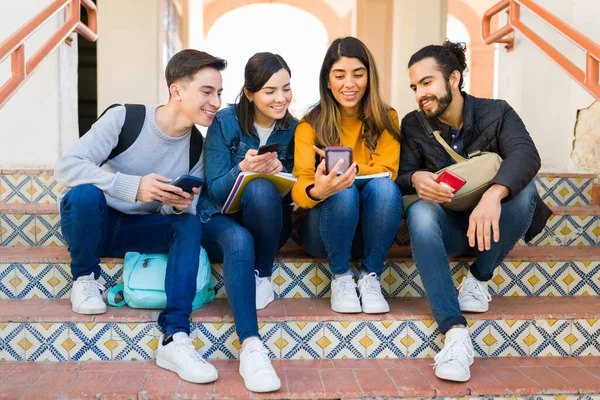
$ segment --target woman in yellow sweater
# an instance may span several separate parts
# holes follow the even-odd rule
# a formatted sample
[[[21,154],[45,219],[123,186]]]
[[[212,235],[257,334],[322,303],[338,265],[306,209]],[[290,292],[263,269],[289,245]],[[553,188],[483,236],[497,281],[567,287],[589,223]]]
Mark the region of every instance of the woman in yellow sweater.
[[[332,274],[331,303],[333,311],[343,313],[380,313],[389,311],[389,307],[381,292],[380,278],[387,253],[392,244],[400,222],[402,210],[402,196],[394,180],[399,169],[400,137],[397,113],[382,101],[379,89],[379,79],[372,54],[359,39],[346,37],[334,41],[328,49],[320,71],[320,100],[297,126],[295,133],[295,160],[293,172],[298,179],[292,191],[292,198],[300,207],[310,209],[300,224],[300,239],[303,246],[312,256],[327,257]],[[338,174],[343,162],[339,161],[330,173],[326,175],[323,149],[328,146],[346,146],[352,148],[354,163],[342,174]],[[365,184],[355,184],[355,177],[388,172],[390,177],[367,180]],[[357,286],[349,261],[351,257],[362,258]]]

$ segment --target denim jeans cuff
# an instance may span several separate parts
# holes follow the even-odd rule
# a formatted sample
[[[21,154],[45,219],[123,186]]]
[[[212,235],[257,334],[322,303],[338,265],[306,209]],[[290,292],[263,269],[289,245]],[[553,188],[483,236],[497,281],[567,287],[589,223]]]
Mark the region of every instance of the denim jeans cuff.
[[[189,336],[191,331],[180,328],[176,328],[172,330],[170,330],[168,329],[164,331],[163,337],[165,338],[171,335],[173,335],[177,333],[182,332]]]
[[[478,281],[482,282],[486,282],[492,279],[493,277],[493,270],[487,275],[482,275],[479,270],[475,262],[470,267],[470,271],[474,278],[475,277]]]
[[[349,268],[347,271],[340,273],[332,273],[332,278],[335,279],[340,278],[346,276],[350,276],[354,277],[354,273],[353,273],[352,269]]]
[[[238,336],[240,345],[247,339],[254,337],[256,337],[260,340],[262,341],[262,337],[261,336],[258,332],[252,333],[247,333],[243,334],[238,332]]]
[[[467,322],[465,317],[463,316],[457,316],[453,317],[450,317],[445,320],[438,323],[440,332],[444,335],[452,326],[457,325],[462,325],[467,326]]]

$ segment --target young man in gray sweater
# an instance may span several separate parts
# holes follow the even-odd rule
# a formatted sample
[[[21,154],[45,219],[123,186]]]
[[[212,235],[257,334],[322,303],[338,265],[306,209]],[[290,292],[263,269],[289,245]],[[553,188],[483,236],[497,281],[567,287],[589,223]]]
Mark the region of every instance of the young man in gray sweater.
[[[226,66],[226,61],[197,50],[185,50],[176,54],[168,63],[165,74],[170,96],[166,106],[145,107],[145,116],[137,137],[125,150],[115,156],[112,150],[123,143],[118,141],[126,119],[126,107],[119,106],[109,109],[75,145],[57,161],[55,179],[66,188],[59,198],[62,232],[67,242],[72,260],[71,269],[74,281],[71,297],[73,311],[82,314],[100,314],[107,311],[101,293],[105,289],[97,280],[100,275],[100,256],[123,257],[126,252],[155,253],[168,252],[165,286],[167,302],[157,321],[163,333],[157,353],[157,365],[175,372],[183,379],[197,384],[217,380],[217,370],[196,352],[189,337],[190,329],[189,319],[196,290],[201,238],[201,225],[196,213],[198,187],[192,195],[169,183],[185,173],[204,179],[204,164],[202,154],[194,165],[190,149],[191,143],[202,139],[191,135],[199,135],[193,124],[209,126],[221,104],[222,79],[221,72]]]

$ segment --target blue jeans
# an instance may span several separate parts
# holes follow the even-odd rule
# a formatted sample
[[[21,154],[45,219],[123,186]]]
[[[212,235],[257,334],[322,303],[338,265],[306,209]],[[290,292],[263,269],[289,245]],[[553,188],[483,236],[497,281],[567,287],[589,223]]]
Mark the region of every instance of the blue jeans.
[[[189,319],[192,309],[192,303],[196,293],[196,280],[198,272],[202,224],[197,216],[186,214],[166,216],[152,214],[138,215],[128,215],[108,207],[104,193],[94,185],[81,185],[70,190],[61,202],[61,228],[67,243],[72,260],[71,267],[73,279],[93,273],[96,279],[100,276],[99,257],[123,257],[128,250],[146,254],[168,252],[168,257],[165,284],[167,303],[165,309],[159,314],[158,323],[162,332],[168,335],[180,332],[190,333],[190,324]]]
[[[242,196],[240,212],[228,215],[215,214],[203,226],[202,244],[211,260],[223,263],[225,289],[231,309],[240,343],[250,337],[259,337],[256,309],[255,269],[261,277],[270,277],[277,250],[286,242],[291,232],[291,208],[286,199],[282,199],[275,185],[266,179],[256,179],[247,185]]]
[[[379,178],[370,180],[361,190],[355,185],[328,198],[310,210],[301,222],[299,233],[302,246],[314,257],[327,257],[333,277],[350,274],[350,257],[362,258],[361,270],[368,273],[373,272],[380,276],[384,269],[384,262],[394,239],[400,223],[402,212],[402,196],[396,184],[390,179]]]
[[[536,204],[536,187],[532,181],[517,196],[501,205],[501,214],[499,222],[500,232],[500,242],[492,242],[490,250],[481,252],[469,246],[466,234],[468,229],[470,212],[454,212],[445,210],[437,203],[421,200],[411,205],[407,211],[407,221],[413,258],[418,270],[435,319],[441,332],[445,333],[451,326],[459,324],[466,325],[466,319],[462,316],[449,264],[448,258],[467,254],[476,256],[475,262],[471,265],[470,270],[474,277],[481,281],[489,281],[493,276],[494,270],[503,260],[519,239],[523,237],[531,222]]]

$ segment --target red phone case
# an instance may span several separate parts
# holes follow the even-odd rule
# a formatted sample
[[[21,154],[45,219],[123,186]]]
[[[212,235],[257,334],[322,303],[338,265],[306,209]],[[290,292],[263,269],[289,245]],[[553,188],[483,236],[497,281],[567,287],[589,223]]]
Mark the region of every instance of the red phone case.
[[[447,170],[444,170],[436,180],[437,183],[445,184],[456,192],[466,184],[466,180]]]
[[[334,146],[329,146],[325,148],[326,174],[329,174],[334,167],[338,160],[344,159],[344,163],[338,172],[343,173],[347,170],[352,163],[352,148],[348,147]]]

